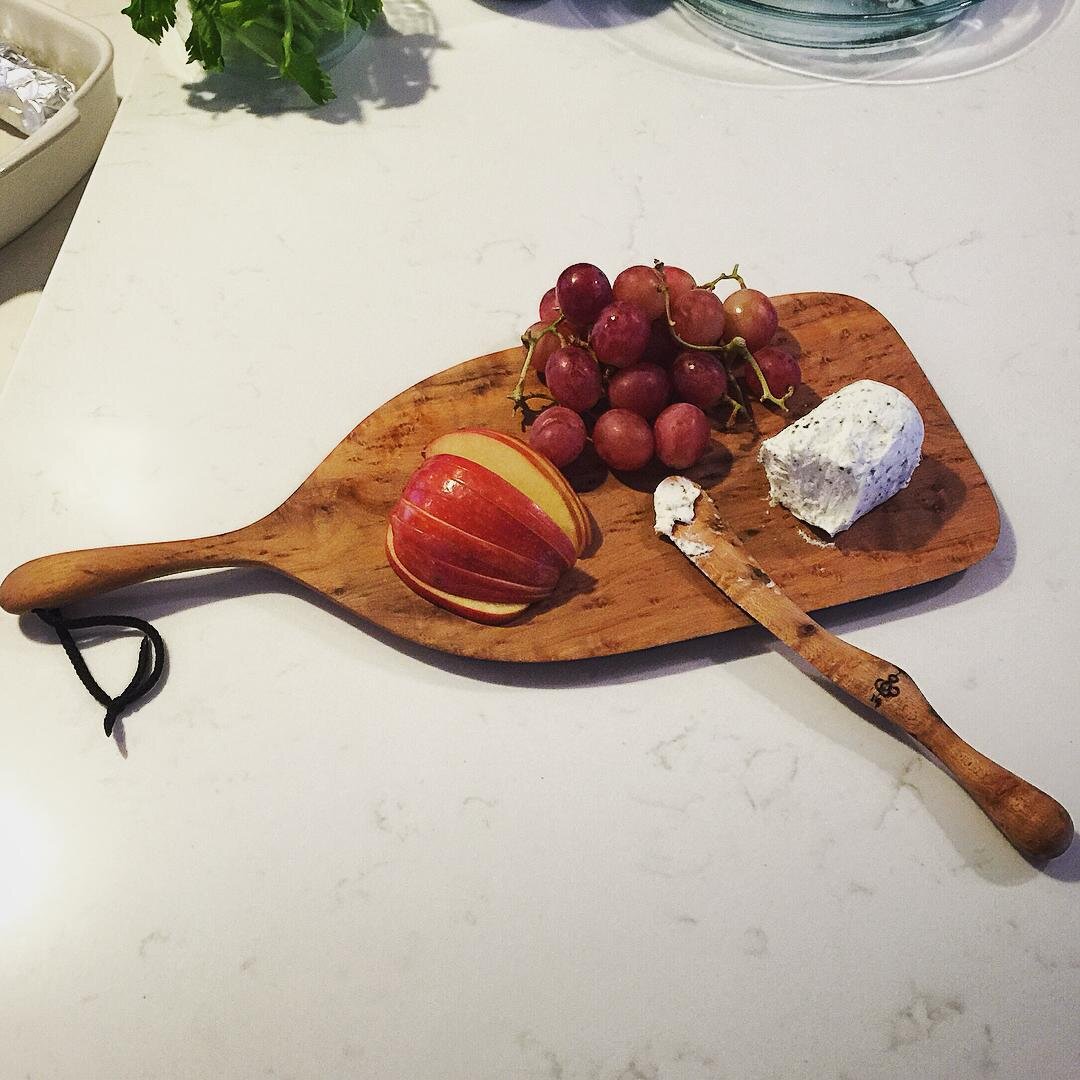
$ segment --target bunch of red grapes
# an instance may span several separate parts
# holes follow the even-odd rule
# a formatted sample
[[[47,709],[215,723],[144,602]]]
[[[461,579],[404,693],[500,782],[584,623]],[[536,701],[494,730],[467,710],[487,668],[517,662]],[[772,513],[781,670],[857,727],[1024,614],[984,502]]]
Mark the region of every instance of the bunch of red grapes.
[[[554,403],[539,413],[530,430],[529,443],[561,468],[579,457],[589,437],[586,418],[592,423],[591,437],[597,454],[611,469],[632,471],[645,467],[656,457],[668,468],[685,469],[697,463],[707,450],[711,427],[709,413],[724,404],[735,414],[752,398],[781,405],[802,380],[798,363],[788,351],[770,344],[778,327],[777,311],[766,295],[745,286],[736,269],[699,287],[687,271],[657,262],[654,266],[636,265],[621,271],[612,283],[596,265],[578,262],[564,270],[539,303],[539,319],[523,334],[527,361],[513,399],[519,408],[545,395],[522,393],[529,364],[542,378]],[[723,300],[712,290],[722,280],[734,280],[740,287]]]

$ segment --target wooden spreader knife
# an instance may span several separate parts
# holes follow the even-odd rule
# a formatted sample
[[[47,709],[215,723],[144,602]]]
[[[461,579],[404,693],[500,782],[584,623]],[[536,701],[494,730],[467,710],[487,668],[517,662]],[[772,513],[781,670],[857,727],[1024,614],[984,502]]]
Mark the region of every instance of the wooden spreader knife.
[[[669,477],[656,489],[657,531],[670,537],[693,565],[735,604],[845,692],[891,721],[935,757],[979,806],[1014,847],[1033,860],[1042,861],[1061,855],[1071,844],[1075,828],[1066,810],[1053,798],[972,748],[941,719],[908,674],[897,665],[845,642],[821,626],[795,604],[752,557],[720,517],[711,498],[698,485],[683,477]]]

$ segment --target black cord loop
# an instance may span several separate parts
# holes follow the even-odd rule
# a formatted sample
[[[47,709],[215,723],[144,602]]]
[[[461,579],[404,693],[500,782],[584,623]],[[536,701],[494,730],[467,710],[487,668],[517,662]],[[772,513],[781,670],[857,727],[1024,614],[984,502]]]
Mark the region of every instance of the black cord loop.
[[[104,731],[106,736],[111,737],[115,723],[122,713],[152,691],[163,674],[166,652],[164,642],[156,628],[146,621],[129,616],[105,615],[69,619],[57,609],[38,608],[33,612],[54,630],[80,680],[91,695],[105,708]],[[73,637],[73,631],[95,629],[103,627],[116,627],[134,630],[142,635],[136,671],[127,687],[115,699],[107,694],[95,680]]]

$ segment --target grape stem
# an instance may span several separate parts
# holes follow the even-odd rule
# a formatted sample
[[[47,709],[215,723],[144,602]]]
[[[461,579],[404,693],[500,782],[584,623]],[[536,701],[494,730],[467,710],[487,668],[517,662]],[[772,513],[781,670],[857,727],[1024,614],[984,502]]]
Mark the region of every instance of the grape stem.
[[[725,347],[725,351],[729,350],[748,364],[760,383],[762,393],[759,400],[763,403],[768,402],[775,404],[785,413],[789,411],[786,402],[794,392],[794,387],[789,386],[786,392],[780,397],[773,395],[766,379],[758,363],[742,338],[735,338]]]
[[[757,427],[753,412],[748,408],[737,380],[733,377],[730,359],[734,357],[750,365],[758,378],[762,388],[761,401],[775,403],[787,413],[786,399],[794,392],[791,387],[782,399],[773,396],[759,366],[741,337],[736,337],[727,343],[708,346],[693,344],[682,339],[676,331],[671,311],[670,291],[663,275],[664,264],[659,260],[653,260],[658,278],[658,288],[664,296],[666,319],[673,338],[686,349],[708,352],[719,355],[729,382],[735,388],[739,401],[725,395],[732,408],[727,422],[732,423],[740,411],[746,412],[755,431]],[[737,273],[740,265],[736,263],[731,272],[722,275],[700,288],[713,288],[720,280],[736,280],[742,288],[746,287],[744,279]]]
[[[659,278],[658,289],[664,296],[666,320],[673,338],[686,349],[714,352],[723,347],[716,345],[709,346],[701,345],[696,345],[683,340],[676,331],[671,311],[671,304],[670,291],[662,273],[664,264],[656,259],[655,264]]]
[[[513,412],[532,413],[538,412],[529,403],[534,400],[554,404],[555,400],[552,396],[542,393],[525,394],[525,385],[535,349],[540,340],[548,333],[558,333],[557,327],[563,316],[560,315],[557,319],[534,336],[529,331],[522,335],[522,343],[526,350],[518,381],[508,398],[513,402]]]
[[[734,398],[729,394],[725,394],[724,400],[731,405],[731,411],[727,420],[727,425],[732,425],[740,412],[745,413],[753,430],[757,433],[758,429],[757,422],[753,412],[747,404],[743,389],[733,374],[726,353],[721,356],[721,361],[724,367],[729,387],[734,390],[736,397]]]
[[[703,284],[697,287],[704,289],[714,290],[716,285],[725,280],[735,280],[743,290],[747,287],[744,279],[739,273],[739,265],[737,262],[730,272],[723,273],[711,281]]]
[[[660,261],[655,259],[655,265],[659,278],[658,289],[664,295],[666,320],[673,338],[682,346],[687,349],[709,352],[728,352],[735,341],[739,341],[745,350],[745,343],[740,339],[733,339],[733,342],[726,345],[717,344],[713,345],[703,345],[693,344],[684,340],[677,333],[671,311],[671,302],[670,291],[662,272],[665,265]],[[712,285],[721,280],[733,277],[742,284],[742,278],[737,276],[738,264],[736,264],[731,274],[723,275],[715,280]],[[704,288],[712,286],[700,286]]]

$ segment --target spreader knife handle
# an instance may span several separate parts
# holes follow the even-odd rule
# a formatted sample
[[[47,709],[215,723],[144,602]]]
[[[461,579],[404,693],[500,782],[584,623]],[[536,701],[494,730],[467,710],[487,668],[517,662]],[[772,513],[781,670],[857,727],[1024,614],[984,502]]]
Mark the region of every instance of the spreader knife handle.
[[[1015,847],[1032,860],[1044,861],[1062,854],[1072,843],[1074,828],[1068,812],[1049,795],[971,747],[943,721],[908,674],[898,666],[839,639],[800,609],[756,562],[718,515],[710,498],[703,492],[696,502],[694,522],[675,527],[675,540],[691,540],[708,551],[688,556],[691,562],[735,603],[841,689],[887,718],[934,755]]]

